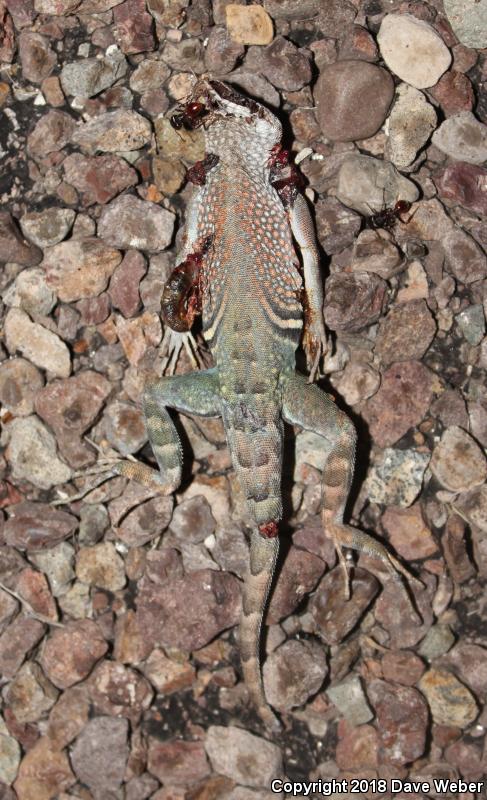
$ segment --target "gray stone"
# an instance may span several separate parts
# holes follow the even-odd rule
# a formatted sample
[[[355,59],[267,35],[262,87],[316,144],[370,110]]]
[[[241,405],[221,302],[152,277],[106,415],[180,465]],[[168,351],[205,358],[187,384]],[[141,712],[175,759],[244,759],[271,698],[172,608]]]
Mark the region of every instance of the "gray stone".
[[[381,460],[370,469],[366,483],[369,500],[373,502],[406,507],[412,504],[420,492],[425,471],[430,459],[429,454],[419,452],[413,449],[398,450],[391,448],[387,448],[383,451]]]
[[[389,14],[384,17],[377,38],[382,57],[390,70],[407,83],[419,89],[433,86],[447,69],[451,62],[451,54],[440,36],[433,27],[423,20],[409,14]]]
[[[66,95],[72,95],[82,98],[89,98],[111,86],[119,79],[124,76],[127,70],[127,62],[125,57],[118,48],[110,48],[110,53],[102,58],[91,58],[65,64],[60,74],[62,87]]]
[[[337,196],[341,202],[367,216],[386,207],[393,206],[398,199],[414,202],[419,196],[419,191],[413,182],[402,176],[390,162],[359,154],[352,154],[345,159],[339,170]]]
[[[435,132],[432,137],[433,144],[444,153],[456,160],[474,164],[482,164],[487,158],[487,126],[477,120],[472,111],[464,111],[446,119]]]

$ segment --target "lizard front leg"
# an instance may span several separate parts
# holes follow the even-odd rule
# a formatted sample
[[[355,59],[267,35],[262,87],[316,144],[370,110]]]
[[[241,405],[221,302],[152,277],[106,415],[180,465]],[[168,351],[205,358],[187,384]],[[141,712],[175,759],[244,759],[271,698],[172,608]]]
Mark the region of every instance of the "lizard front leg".
[[[122,475],[141,484],[157,489],[161,493],[167,495],[175,491],[180,484],[182,468],[182,450],[178,434],[167,410],[171,408],[179,411],[206,417],[219,416],[221,412],[215,369],[178,376],[165,377],[147,384],[144,390],[142,404],[149,441],[160,470],[153,469],[147,465],[135,460],[107,458],[102,459],[90,469],[84,471],[81,475],[106,473],[110,475]]]
[[[321,357],[327,354],[328,345],[323,316],[323,288],[319,265],[319,257],[312,218],[306,201],[301,194],[297,194],[293,203],[288,212],[292,233],[301,255],[303,265],[304,281],[304,326],[303,345],[306,355],[308,367],[310,371],[309,382],[313,382],[319,367]]]
[[[341,564],[344,570],[346,595],[349,596],[349,584],[346,564],[341,547],[348,547],[380,559],[385,565],[394,581],[398,581],[410,604],[410,600],[403,586],[399,573],[411,580],[421,585],[388,551],[384,546],[365,533],[343,522],[344,511],[352,480],[355,456],[356,433],[353,424],[346,415],[337,408],[330,396],[323,392],[315,385],[308,384],[303,376],[296,374],[283,379],[283,419],[292,424],[296,424],[321,436],[332,445],[328,456],[323,475],[322,521],[325,533],[332,538]]]

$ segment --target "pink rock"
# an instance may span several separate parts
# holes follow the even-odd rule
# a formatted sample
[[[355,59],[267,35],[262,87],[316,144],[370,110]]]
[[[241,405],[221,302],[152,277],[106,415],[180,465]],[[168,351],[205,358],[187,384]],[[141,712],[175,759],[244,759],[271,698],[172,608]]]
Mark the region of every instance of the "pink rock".
[[[104,660],[98,664],[89,679],[90,698],[94,708],[99,714],[113,716],[122,716],[128,718],[134,726],[138,723],[143,712],[149,708],[153,696],[153,692],[147,680],[134,670],[114,661]]]
[[[407,361],[421,358],[430,345],[436,332],[436,324],[424,300],[417,300],[394,306],[385,318],[381,320],[377,336],[375,350],[384,363],[390,364],[398,360]]]
[[[65,689],[80,681],[88,675],[96,662],[104,655],[108,648],[108,644],[102,636],[99,626],[94,622],[88,619],[82,619],[67,624],[64,628],[53,631],[43,644],[40,660],[44,671],[49,678],[58,688]]]
[[[340,769],[361,772],[366,769],[377,768],[380,742],[379,735],[375,729],[370,725],[361,725],[356,727],[352,727],[342,721],[338,728],[339,738],[336,749],[336,760],[337,764]]]
[[[344,599],[344,578],[342,568],[337,566],[322,579],[310,603],[310,610],[314,618],[318,635],[329,645],[336,644],[342,640],[355,626],[379,590],[379,584],[375,577],[361,568],[355,568],[350,581],[351,596],[348,601]]]
[[[114,33],[117,42],[123,53],[130,54],[154,50],[156,42],[152,31],[153,21],[151,15],[147,13],[145,0],[127,0],[113,8],[115,26]]]
[[[46,577],[43,573],[37,571],[30,568],[25,568],[18,576],[16,583],[16,590],[29,604],[35,612],[55,621],[58,619],[56,605],[51,593]]]
[[[440,197],[450,200],[480,215],[487,215],[487,169],[467,162],[458,161],[450,164],[433,175],[433,179],[438,190]]]
[[[77,518],[66,512],[55,509],[47,504],[24,501],[12,507],[12,515],[5,524],[4,533],[6,543],[22,550],[42,550],[54,546],[72,535],[78,524]]]
[[[176,786],[189,786],[202,780],[210,774],[210,768],[206,758],[205,749],[201,742],[195,742],[179,740],[169,740],[164,742],[150,737],[149,741],[148,764],[148,770],[165,784]]]
[[[471,111],[475,99],[472,85],[467,76],[454,70],[444,73],[436,85],[429,90],[434,98],[440,105],[446,117],[452,116],[463,111]]]
[[[75,128],[75,122],[73,118],[65,112],[57,110],[50,110],[44,116],[40,118],[31,134],[28,137],[28,151],[35,158],[41,158],[53,152],[58,152],[68,143]]]
[[[27,31],[23,31],[19,37],[19,53],[22,66],[23,78],[34,83],[40,83],[51,74],[57,62],[57,58],[55,52],[51,49],[48,39],[40,34]]]
[[[119,309],[126,318],[133,317],[136,313],[140,306],[139,284],[146,272],[147,268],[145,260],[141,253],[136,250],[129,250],[125,255],[121,263],[114,272],[111,279],[109,289],[109,293],[113,306]]]
[[[102,155],[90,157],[77,153],[73,153],[62,162],[66,181],[80,192],[82,205],[87,207],[97,203],[104,204],[108,202],[125,189],[136,184],[139,179],[136,171],[123,159],[113,154]]]
[[[127,740],[128,736],[128,720],[101,716],[90,720],[78,737],[71,750],[71,762],[78,779],[89,787],[96,796],[106,796],[110,792],[117,792],[123,782],[129,751]]]
[[[268,611],[268,624],[273,624],[290,615],[298,606],[306,595],[314,589],[326,568],[324,561],[313,553],[291,546],[279,575],[279,579],[273,592]]]
[[[69,789],[76,781],[71,769],[67,753],[57,749],[48,737],[42,737],[24,757],[20,765],[18,774],[14,787],[18,800],[51,800]]]
[[[427,558],[438,551],[438,546],[430,530],[425,523],[420,504],[417,503],[408,508],[399,508],[393,507],[387,508],[382,517],[382,523],[389,535],[390,541],[396,551],[406,560],[411,560]]]
[[[413,652],[404,650],[398,651],[389,650],[385,653],[382,659],[381,664],[384,677],[387,681],[400,683],[406,686],[412,686],[419,681],[426,668],[421,659]]]
[[[0,0],[0,61],[4,62],[11,63],[13,59],[15,51],[15,37],[14,28],[11,17],[7,10],[5,0]]]
[[[406,764],[420,757],[425,751],[429,713],[427,704],[420,692],[413,688],[393,685],[384,681],[374,680],[368,685],[367,690],[368,698],[376,710],[378,729],[381,742],[381,762],[396,764]]]
[[[39,621],[23,614],[19,614],[12,623],[8,626],[0,637],[0,674],[5,678],[10,678],[14,676],[27,654],[41,639],[45,631],[45,625]]]

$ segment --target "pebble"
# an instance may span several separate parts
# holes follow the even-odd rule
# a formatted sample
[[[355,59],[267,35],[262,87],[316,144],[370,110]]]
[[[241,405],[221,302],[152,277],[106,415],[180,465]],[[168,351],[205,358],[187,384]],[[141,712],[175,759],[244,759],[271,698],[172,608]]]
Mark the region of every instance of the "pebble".
[[[38,643],[44,635],[46,627],[43,623],[26,615],[21,612],[10,625],[8,625],[0,637],[0,671],[4,679],[12,678],[17,672],[27,655]]]
[[[344,595],[344,579],[342,567],[338,566],[323,577],[310,602],[310,610],[314,620],[317,634],[327,645],[333,645],[341,642],[356,625],[379,591],[379,583],[373,575],[360,568],[355,568],[350,581],[351,598],[347,600]]]
[[[433,316],[424,300],[415,300],[410,302],[394,306],[380,322],[375,347],[375,352],[381,359],[384,364],[390,364],[398,360],[403,361],[412,361],[420,359],[428,349],[436,333],[436,326]],[[418,377],[421,373],[423,381],[427,375],[421,371],[416,373]]]
[[[3,532],[7,544],[22,550],[37,551],[47,547],[52,547],[72,535],[77,526],[77,518],[66,512],[52,508],[47,504],[25,501],[14,505],[11,515],[5,524]]]
[[[425,750],[428,725],[428,707],[422,695],[415,688],[392,684],[379,680],[373,680],[368,684],[367,691],[368,697],[376,713],[382,758],[393,765],[403,765],[421,757]]]
[[[196,677],[196,672],[194,667],[187,661],[177,661],[168,657],[162,649],[154,648],[145,662],[139,667],[158,693],[165,695],[176,693],[191,687],[195,681]]]
[[[44,616],[53,621],[58,621],[58,616],[55,602],[53,598],[45,574],[27,567],[19,573],[16,579],[15,588],[16,592],[30,605],[34,612]]]
[[[226,27],[229,35],[234,42],[243,45],[267,45],[271,43],[274,37],[273,23],[271,18],[267,12],[262,6],[254,4],[248,6],[232,3],[225,6],[226,22]]]
[[[42,268],[33,267],[33,268],[22,270],[17,276],[13,282],[2,295],[3,302],[8,306],[21,309],[29,314],[33,316],[38,315],[47,316],[56,304],[57,300],[55,295],[47,284],[45,273]]]
[[[485,318],[482,304],[475,304],[456,315],[455,320],[464,337],[468,343],[474,346],[479,345],[485,335]]]
[[[370,468],[366,482],[366,486],[370,501],[390,506],[409,507],[417,497],[421,489],[425,471],[430,459],[429,454],[419,452],[413,449],[398,450],[391,448],[385,448],[379,461]]]
[[[91,620],[84,619],[67,623],[63,629],[56,628],[43,642],[39,660],[44,672],[53,684],[61,689],[65,689],[81,681],[88,676],[96,662],[107,652],[108,645],[101,633],[99,626]]]
[[[98,151],[116,153],[137,150],[150,142],[152,131],[150,121],[133,110],[121,109],[101,114],[73,130],[70,137],[72,142],[77,144],[89,154],[93,155]],[[50,112],[59,114],[63,112]]]
[[[487,215],[487,168],[461,161],[449,165],[435,172],[432,176],[440,197],[453,202],[480,215]]]
[[[112,154],[101,156],[88,157],[78,153],[73,153],[64,160],[62,165],[64,170],[65,180],[81,194],[81,202],[84,207],[88,207],[96,203],[104,204],[108,202],[125,189],[135,185],[139,179],[137,173],[124,159]]]
[[[7,212],[0,212],[0,260],[3,262],[12,262],[24,266],[36,266],[42,259],[42,252],[37,246],[25,240],[19,230],[13,217]]]
[[[139,199],[131,195],[126,194],[112,201],[103,209],[98,226],[98,234],[107,244],[127,250],[132,248],[155,252],[166,249],[171,241],[174,227],[175,215],[171,212],[153,203]]]
[[[328,139],[339,142],[354,141],[373,136],[383,124],[392,101],[394,93],[394,83],[389,73],[382,68],[364,61],[351,59],[329,64],[322,68],[317,82],[313,91],[319,125],[324,136]]]
[[[441,76],[448,68],[451,62],[451,53],[435,29],[425,21],[407,13],[405,14],[387,14],[382,21],[377,39],[381,55],[389,69],[403,81],[418,89],[426,88],[435,85]],[[421,52],[421,57],[416,56]]]
[[[69,62],[64,65],[60,74],[60,82],[65,95],[80,98],[88,98],[96,95],[112,85],[126,74],[128,64],[124,55],[116,48],[111,48],[109,54],[100,59],[96,58],[81,59],[75,62]]]
[[[138,451],[147,440],[147,436],[141,411],[131,404],[115,401],[105,408],[103,419],[103,432],[110,446],[113,447],[124,455],[132,454]]]
[[[456,492],[467,491],[484,482],[487,477],[487,462],[480,447],[470,435],[457,426],[451,426],[445,430],[439,443],[434,448],[430,464],[430,469],[442,486],[451,491]]]
[[[5,789],[3,788],[5,800],[11,800],[6,787],[12,784],[16,778],[21,758],[21,750],[18,741],[12,736],[8,735],[8,729],[2,724],[0,731],[0,781],[5,785]],[[14,800],[14,796],[12,793],[12,800]]]
[[[445,116],[449,117],[463,111],[471,111],[475,102],[475,98],[472,85],[468,77],[461,73],[454,70],[445,73],[436,85],[430,91],[431,95],[439,104]]]
[[[454,726],[462,729],[467,727],[474,721],[478,714],[478,707],[473,695],[453,674],[445,670],[432,668],[423,675],[418,686],[426,697],[435,724]]]
[[[425,521],[422,509],[418,502],[407,508],[388,507],[382,516],[381,521],[395,551],[407,561],[411,561],[432,557],[438,550],[438,544]]]
[[[125,770],[130,751],[128,743],[129,725],[127,720],[104,716],[100,716],[89,720],[78,736],[70,751],[71,763],[77,778],[94,792],[102,792],[106,798],[108,792],[116,792],[120,787],[124,779]]]
[[[389,682],[395,682],[407,686],[412,686],[418,682],[426,668],[423,662],[415,653],[406,650],[396,651],[391,650],[384,653],[381,663],[382,671],[385,679]]]
[[[115,592],[123,588],[126,583],[126,579],[123,560],[118,554],[113,542],[103,542],[98,544],[80,549],[76,558],[76,575],[80,580],[89,585]]]
[[[379,737],[377,731],[371,725],[360,725],[353,728],[341,721],[338,728],[339,738],[336,748],[336,766],[348,773],[366,775],[367,771],[377,769],[379,757]],[[338,800],[338,793],[329,795]]]
[[[125,255],[121,263],[115,270],[110,280],[109,293],[110,299],[113,307],[118,308],[126,318],[132,317],[136,314],[140,307],[139,285],[146,272],[146,263],[142,254],[135,250],[129,250]]]
[[[482,165],[487,158],[487,126],[478,120],[471,111],[462,111],[446,119],[433,134],[432,139],[433,144],[442,152],[456,160],[474,164]]]
[[[89,679],[89,697],[96,714],[117,717],[126,717],[134,728],[140,721],[141,715],[150,707],[153,696],[153,692],[147,680],[141,676],[139,672],[115,661],[102,660],[95,668]]]
[[[448,625],[437,623],[429,630],[422,641],[418,651],[421,656],[430,662],[438,658],[448,652],[455,642],[455,637]]]
[[[56,456],[56,440],[49,430],[41,422],[35,415],[27,417],[14,419],[10,424],[8,429],[9,439],[6,456],[11,466],[13,477],[21,481],[25,479],[41,489],[49,489],[55,485],[64,483],[70,480],[72,473],[69,467]]]
[[[474,239],[459,228],[452,228],[441,240],[442,247],[445,254],[445,264],[447,271],[451,273],[459,282],[466,284],[471,284],[484,278],[487,277],[487,265],[484,252],[477,244]]]
[[[116,4],[113,11],[114,17],[114,24],[113,33],[116,41],[124,54],[133,54],[143,52],[149,52],[155,49],[156,43],[153,31],[153,21],[151,16],[147,11],[145,0],[125,0],[125,2]]]
[[[126,515],[117,530],[117,537],[129,547],[142,546],[160,536],[168,526],[171,519],[173,507],[173,497],[160,496],[149,500],[136,508]]]
[[[372,273],[356,273],[333,274],[326,280],[325,289],[324,320],[328,328],[335,330],[357,332],[377,321],[383,314],[387,301],[387,284],[382,278]]]
[[[207,730],[205,741],[205,749],[214,771],[246,786],[264,789],[268,789],[272,780],[283,775],[283,768],[281,751],[279,746],[264,739],[235,726],[229,725],[225,727],[212,725]]]
[[[38,84],[50,75],[57,64],[57,57],[47,38],[38,33],[23,30],[20,34],[18,40],[19,54],[22,67],[22,74],[24,79],[32,82]]]
[[[34,797],[38,800],[50,800],[68,790],[76,781],[71,768],[67,753],[58,750],[48,737],[42,736],[24,756],[21,762],[16,780],[13,787],[16,794],[17,800],[29,800]]]
[[[481,531],[487,532],[487,486],[483,485],[468,492],[461,493],[458,498],[455,498],[452,504],[454,509],[469,523],[480,528]]]
[[[387,233],[383,236],[374,230],[366,229],[359,233],[353,244],[352,260],[350,266],[353,272],[372,272],[387,280],[404,269],[404,260],[398,248],[387,237]]]
[[[231,72],[237,61],[242,58],[245,52],[244,46],[236,41],[228,29],[221,27],[214,27],[210,31],[204,57],[205,61],[205,65],[209,72],[224,75]],[[242,9],[258,8],[265,13],[261,6],[237,6]],[[272,39],[272,37],[263,43],[268,44]],[[230,6],[226,5],[226,11],[227,15]],[[272,25],[271,20],[271,37],[273,36]],[[257,44],[255,41],[250,44]]]
[[[380,385],[380,374],[370,366],[356,363],[348,363],[338,379],[334,384],[345,401],[347,405],[353,406],[362,402],[376,393]]]
[[[162,742],[157,739],[150,737],[148,751],[148,770],[164,784],[173,787],[181,787],[190,786],[202,781],[211,774],[203,744],[199,741],[189,741],[170,739]]]
[[[318,239],[324,250],[329,255],[339,252],[354,243],[362,223],[361,217],[350,209],[346,207],[333,197],[323,199],[319,199],[315,207],[315,222]]]
[[[351,726],[355,727],[368,722],[372,719],[374,715],[367,700],[360,678],[356,675],[351,675],[339,683],[335,683],[326,690],[327,696]]]
[[[315,588],[325,569],[325,563],[321,558],[314,554],[293,546],[291,546],[288,552],[280,573],[280,579],[273,592],[269,605],[267,618],[270,625],[290,615],[298,608],[305,596]]]
[[[312,76],[310,59],[308,55],[286,38],[278,36],[266,48],[254,47],[250,48],[245,59],[245,69],[251,72],[259,72],[273,86],[288,92],[294,92],[309,84]],[[255,9],[259,6],[251,6]]]
[[[60,452],[73,469],[81,469],[94,461],[94,452],[81,437],[97,418],[111,390],[111,385],[102,375],[92,370],[83,370],[71,378],[48,384],[37,396],[35,406],[37,414],[46,422],[55,434]]]
[[[203,569],[189,573],[184,578],[170,577],[161,585],[144,583],[139,590],[137,604],[137,624],[146,641],[156,644],[189,652],[204,646],[220,632],[237,624],[240,612],[240,584],[233,575],[208,569]],[[191,605],[186,601],[191,596]]]
[[[57,690],[44,675],[39,665],[34,662],[26,662],[19,670],[7,689],[6,700],[8,706],[14,714],[18,722],[23,724],[37,721],[54,705],[59,694]]]
[[[29,212],[23,215],[20,221],[22,231],[26,237],[36,245],[41,248],[52,246],[60,242],[66,238],[72,227],[77,213],[74,210],[66,208],[57,208],[53,207],[40,212]]]
[[[486,0],[481,0],[473,4],[467,0],[444,0],[444,6],[447,17],[456,35],[462,44],[470,48],[487,48],[487,4]]]
[[[48,283],[53,289],[61,301],[70,302],[100,294],[107,287],[109,280],[115,269],[120,263],[123,255],[117,250],[110,247],[99,239],[90,238],[71,239],[46,250],[42,265],[45,270]]]
[[[176,131],[171,125],[169,119],[161,116],[155,119],[154,124],[157,147],[159,154],[169,161],[178,161],[181,159],[193,163],[203,159],[205,154],[203,134],[199,128],[193,131],[187,131],[183,129]]]
[[[345,158],[339,169],[337,196],[341,202],[368,217],[372,213],[394,205],[398,199],[414,202],[419,197],[419,191],[414,183],[400,174],[390,162],[359,154],[352,154]]]
[[[30,154],[34,158],[42,158],[51,153],[60,151],[68,144],[76,128],[76,124],[73,118],[65,112],[57,110],[50,110],[42,117],[41,117],[28,137],[27,144],[27,148]]]
[[[387,122],[387,141],[385,151],[386,157],[399,169],[404,169],[413,163],[419,151],[429,139],[437,124],[437,117],[435,109],[427,100],[422,92],[410,85],[403,83],[396,88],[396,99]]]
[[[272,652],[266,660],[263,669],[263,674],[265,693],[268,702],[279,711],[288,711],[295,707],[304,705],[308,699],[319,691],[327,673],[326,655],[322,647],[315,642],[305,642],[297,640],[289,640]]]
[[[11,412],[15,417],[28,417],[34,410],[34,401],[39,391],[44,386],[44,381],[40,372],[34,365],[22,358],[12,358],[0,364],[0,402],[4,408]]]
[[[382,448],[395,444],[411,428],[418,425],[428,412],[433,395],[434,376],[420,361],[405,361],[394,364],[383,373],[380,387],[373,397],[361,408],[361,414],[368,424],[371,436],[376,444]]]

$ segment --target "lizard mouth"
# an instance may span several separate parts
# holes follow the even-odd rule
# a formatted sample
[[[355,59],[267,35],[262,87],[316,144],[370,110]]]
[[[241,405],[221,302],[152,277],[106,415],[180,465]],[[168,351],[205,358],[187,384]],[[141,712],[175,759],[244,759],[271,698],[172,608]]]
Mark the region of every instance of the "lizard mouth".
[[[207,127],[217,119],[224,117],[233,117],[251,120],[253,118],[266,119],[266,109],[254,100],[243,95],[231,87],[217,80],[200,79],[195,85],[191,95],[191,102],[204,105],[204,112],[200,114],[199,124]]]

